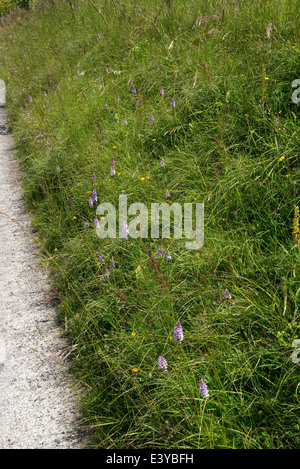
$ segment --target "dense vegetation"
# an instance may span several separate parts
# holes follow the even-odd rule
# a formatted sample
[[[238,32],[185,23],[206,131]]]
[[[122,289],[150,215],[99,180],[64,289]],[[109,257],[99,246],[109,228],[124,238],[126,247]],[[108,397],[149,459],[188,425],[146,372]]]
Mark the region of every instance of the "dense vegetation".
[[[7,15],[12,11],[17,8],[22,8],[27,9],[31,7],[34,7],[35,3],[35,0],[0,0],[0,16],[4,16]]]
[[[92,431],[92,446],[102,448],[300,448],[299,395],[299,364],[291,359],[293,340],[300,339],[299,310],[299,221],[296,208],[299,204],[299,131],[300,105],[292,101],[292,82],[300,77],[300,9],[298,0],[262,1],[171,0],[113,1],[61,1],[38,2],[34,11],[15,11],[0,23],[0,76],[7,84],[7,104],[23,175],[26,201],[41,245],[44,265],[49,268],[59,308],[62,331],[70,340],[71,369],[82,388],[82,419]],[[128,196],[128,203],[205,203],[205,237],[202,249],[186,250],[185,239],[99,239],[94,224],[97,204],[108,201],[118,207],[120,191]],[[202,397],[198,386],[203,378],[210,396]],[[184,338],[172,335],[178,321]],[[168,370],[159,369],[158,360],[163,355]]]

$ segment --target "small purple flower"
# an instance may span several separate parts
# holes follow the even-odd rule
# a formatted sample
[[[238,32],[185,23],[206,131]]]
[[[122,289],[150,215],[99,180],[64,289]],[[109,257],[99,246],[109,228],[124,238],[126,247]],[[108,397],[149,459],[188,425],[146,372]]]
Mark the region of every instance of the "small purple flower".
[[[201,379],[199,382],[199,389],[201,396],[206,398],[210,396],[209,395],[206,383],[205,383],[204,379]]]
[[[163,167],[165,164],[164,160],[162,159],[160,163],[161,166]]]
[[[112,270],[115,268],[115,262],[113,261],[111,261],[109,265],[109,269]]]
[[[97,68],[94,68],[95,73],[97,70]]]
[[[56,170],[57,168],[57,171],[60,171],[60,166],[57,166]]]
[[[44,91],[44,96],[47,97],[47,93],[45,92]]]
[[[93,200],[91,196],[88,201],[89,203],[89,207],[92,208],[93,206]]]
[[[103,77],[101,75],[99,79],[101,81],[103,81]]]
[[[164,90],[162,86],[160,88],[160,95],[163,96],[164,96]]]
[[[181,326],[180,321],[177,321],[175,326],[174,327],[174,332],[173,337],[175,341],[183,341],[183,331]]]
[[[170,254],[171,253],[167,252],[165,257],[167,261],[168,260],[171,260],[172,259]]]
[[[93,202],[96,202],[97,200],[97,192],[95,188],[92,192],[92,198]]]
[[[76,152],[74,156],[77,158],[78,158],[78,154]]]
[[[102,263],[104,263],[104,257],[101,253],[99,256],[99,261]]]
[[[32,102],[33,100],[32,96],[30,94],[29,96],[29,102]]]
[[[99,219],[98,221],[97,217],[95,217],[94,222],[95,227],[98,228],[99,226]]]
[[[118,96],[116,99],[118,103],[120,99],[120,98]]]
[[[225,289],[224,296],[225,299],[231,299],[232,298],[230,293],[228,289]]]
[[[102,276],[102,278],[100,278],[100,282],[102,285],[105,281],[105,280]]]
[[[124,121],[124,125],[127,125],[127,119],[125,117],[123,123]]]
[[[94,172],[92,176],[92,181],[95,182],[96,180],[96,176]]]
[[[158,359],[158,368],[162,370],[167,371],[167,367],[168,365],[166,360],[163,356],[159,356]]]
[[[77,76],[79,76],[79,71],[77,71]]]
[[[111,176],[115,175],[115,161],[113,157],[111,159],[111,173],[110,171]]]
[[[157,252],[157,256],[159,259],[162,255],[162,250],[158,249]]]
[[[175,100],[173,97],[171,100],[171,107],[174,108],[175,108]]]
[[[89,226],[89,222],[87,220],[84,224],[84,226],[88,227]]]
[[[122,238],[127,240],[128,239],[129,231],[128,225],[126,221],[122,222]]]
[[[136,94],[136,90],[134,85],[132,89],[132,94]]]
[[[170,194],[168,190],[167,190],[165,194],[165,196],[166,198],[170,197]]]
[[[39,137],[42,137],[43,135],[43,133],[41,131],[39,134]]]
[[[107,102],[105,102],[104,105],[105,108],[107,108]]]
[[[108,279],[110,274],[110,273],[108,269],[106,269],[105,271],[105,275]]]
[[[150,120],[150,121],[154,121],[154,119],[155,119],[153,115],[151,113]]]

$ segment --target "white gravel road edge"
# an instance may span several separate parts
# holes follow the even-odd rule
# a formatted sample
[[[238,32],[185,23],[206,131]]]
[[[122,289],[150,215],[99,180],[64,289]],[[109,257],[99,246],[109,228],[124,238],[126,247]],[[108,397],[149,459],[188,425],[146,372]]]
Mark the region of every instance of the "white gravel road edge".
[[[67,363],[57,359],[45,360],[53,354],[64,350],[67,345],[59,333],[57,313],[50,300],[50,289],[46,271],[39,265],[38,248],[31,234],[31,223],[23,201],[19,170],[15,152],[13,137],[9,131],[5,106],[0,106],[0,449],[79,449],[83,447],[83,434],[79,427],[78,395],[79,391],[68,373]]]

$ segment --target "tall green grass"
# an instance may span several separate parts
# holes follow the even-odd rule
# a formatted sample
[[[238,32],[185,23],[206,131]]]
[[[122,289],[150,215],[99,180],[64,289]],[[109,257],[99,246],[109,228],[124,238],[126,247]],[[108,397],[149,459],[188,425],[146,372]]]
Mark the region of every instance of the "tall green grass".
[[[299,365],[291,361],[292,341],[299,338],[299,244],[292,232],[295,206],[299,205],[299,128],[300,106],[291,101],[293,79],[300,78],[299,1],[180,1],[96,1],[40,1],[33,12],[14,12],[0,24],[0,74],[7,84],[7,104],[23,173],[26,200],[42,249],[44,263],[52,272],[52,284],[58,300],[63,334],[69,337],[70,347],[76,344],[70,366],[82,388],[82,420],[91,429],[92,447],[104,448],[300,448],[299,401]],[[118,206],[119,194],[124,190],[129,202],[164,202],[166,189],[170,192],[169,203],[205,203],[205,240],[201,250],[186,250],[184,239],[99,239],[94,228],[95,207],[89,208],[88,199],[96,188],[99,202],[110,202]],[[179,319],[183,329],[184,341],[173,341],[173,328]],[[202,377],[208,386],[209,398],[202,398],[197,385]],[[168,372],[157,369],[157,360],[162,354],[168,361]],[[116,175],[110,176],[111,157],[116,161]],[[113,260],[115,265],[107,279],[104,272]],[[223,298],[226,287],[233,297],[229,300]],[[156,250],[163,249],[163,256],[157,259]],[[172,260],[164,259],[168,250]],[[106,264],[98,261],[101,253]]]

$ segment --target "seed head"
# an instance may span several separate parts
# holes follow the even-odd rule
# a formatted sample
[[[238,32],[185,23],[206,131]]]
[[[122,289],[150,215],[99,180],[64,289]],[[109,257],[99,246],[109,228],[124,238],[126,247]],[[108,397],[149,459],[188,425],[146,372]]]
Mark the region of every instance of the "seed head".
[[[296,206],[294,211],[293,228],[293,233],[294,239],[295,239],[297,243],[300,237],[299,220],[299,208],[300,207]]]

